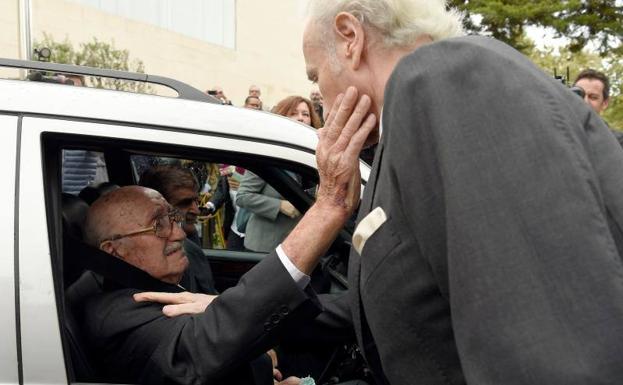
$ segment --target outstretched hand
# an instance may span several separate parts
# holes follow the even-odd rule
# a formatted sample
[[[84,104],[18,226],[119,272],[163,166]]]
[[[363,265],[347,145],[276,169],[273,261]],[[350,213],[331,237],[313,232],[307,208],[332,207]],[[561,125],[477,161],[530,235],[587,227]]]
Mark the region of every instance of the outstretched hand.
[[[185,292],[177,293],[149,292],[135,293],[133,297],[136,302],[155,302],[165,304],[162,310],[165,315],[169,317],[173,317],[186,314],[196,314],[204,312],[207,307],[217,296],[204,294]]]
[[[370,113],[371,101],[370,97],[366,95],[359,96],[356,87],[349,87],[344,95],[340,94],[336,99],[329,113],[324,127],[319,130],[319,140],[316,150],[316,156],[320,181],[317,199],[318,204],[327,204],[343,209],[347,217],[357,208],[360,196],[360,186],[359,155],[366,140],[376,125],[376,116]]]

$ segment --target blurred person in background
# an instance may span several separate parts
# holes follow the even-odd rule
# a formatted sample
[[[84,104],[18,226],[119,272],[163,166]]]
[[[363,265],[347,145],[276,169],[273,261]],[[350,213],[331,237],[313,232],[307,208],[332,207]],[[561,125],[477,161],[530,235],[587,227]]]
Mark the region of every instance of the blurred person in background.
[[[248,94],[249,97],[254,97],[258,99],[260,103],[260,110],[263,110],[264,108],[261,98],[261,90],[258,86],[253,84],[249,87]]]
[[[261,89],[256,85],[252,85],[249,87],[248,96],[253,96],[259,98],[261,97]]]
[[[324,126],[324,116],[323,99],[322,95],[318,89],[315,89],[311,91],[310,95],[310,99],[314,108],[314,109],[319,117],[321,124],[321,126]]]
[[[256,96],[248,96],[245,100],[244,104],[244,108],[254,109],[259,110],[261,110],[262,104],[261,100]]]
[[[205,92],[210,95],[215,97],[220,100],[222,104],[227,105],[232,105],[232,102],[226,97],[222,88],[223,87],[217,86],[215,86]]]

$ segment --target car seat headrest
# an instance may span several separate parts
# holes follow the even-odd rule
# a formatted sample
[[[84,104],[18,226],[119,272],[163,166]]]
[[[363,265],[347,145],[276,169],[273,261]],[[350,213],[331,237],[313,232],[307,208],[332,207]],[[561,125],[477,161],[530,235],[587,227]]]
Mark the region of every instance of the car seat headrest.
[[[64,231],[68,231],[71,235],[82,240],[83,234],[82,230],[84,226],[88,210],[89,210],[89,205],[80,198],[74,195],[66,193],[62,193],[62,213],[63,227]]]
[[[96,200],[100,197],[110,192],[119,188],[119,185],[109,182],[101,182],[101,183],[89,185],[85,187],[80,191],[79,196],[81,198],[90,206]]]

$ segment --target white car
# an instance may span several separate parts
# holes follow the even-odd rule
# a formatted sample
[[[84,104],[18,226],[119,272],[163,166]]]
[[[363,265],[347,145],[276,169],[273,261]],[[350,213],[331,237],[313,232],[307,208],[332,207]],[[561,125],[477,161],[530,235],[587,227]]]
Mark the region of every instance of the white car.
[[[154,82],[172,85],[181,95],[176,98],[30,81],[0,80],[0,166],[5,185],[0,191],[0,250],[0,293],[0,384],[28,384],[90,382],[78,372],[80,353],[75,348],[64,307],[66,289],[72,284],[65,273],[72,261],[62,260],[67,245],[63,244],[63,199],[62,183],[64,151],[77,150],[95,152],[105,161],[106,179],[117,185],[137,184],[135,156],[145,156],[191,160],[202,163],[235,165],[256,172],[304,213],[313,199],[282,170],[293,172],[312,182],[318,180],[314,153],[317,139],[315,130],[291,120],[268,113],[218,104],[200,92],[180,83],[162,78],[148,77]],[[236,280],[263,257],[262,253],[240,252],[207,247],[203,250],[211,260],[214,273],[222,288],[235,284]],[[133,79],[147,79],[145,75],[124,73],[61,65],[0,59],[0,65],[68,73],[105,75]],[[345,263],[343,258],[330,258],[323,268],[339,283],[345,278],[330,265]],[[344,232],[332,250],[348,250],[349,233]],[[361,162],[362,183],[368,178],[369,167]]]

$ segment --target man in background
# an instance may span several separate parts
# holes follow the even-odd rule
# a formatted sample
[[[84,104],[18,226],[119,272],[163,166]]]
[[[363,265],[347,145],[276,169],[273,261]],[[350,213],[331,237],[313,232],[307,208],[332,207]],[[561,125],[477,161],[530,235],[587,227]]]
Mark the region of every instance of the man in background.
[[[604,73],[591,69],[584,69],[578,76],[573,86],[581,88],[584,92],[584,100],[597,114],[602,115],[609,105],[610,97],[610,83],[608,78]],[[623,132],[611,128],[611,131],[623,147]]]
[[[215,97],[220,100],[222,104],[227,105],[232,105],[232,102],[226,97],[222,88],[223,87],[217,86],[215,86],[208,90],[207,89],[207,94],[211,95]]]
[[[158,191],[171,205],[179,211],[183,218],[182,228],[187,237],[182,241],[184,249],[190,262],[189,270],[193,275],[185,275],[183,281],[187,289],[208,294],[217,294],[211,269],[208,259],[203,252],[196,226],[197,217],[200,213],[198,204],[199,194],[199,188],[196,178],[189,169],[177,166],[160,165],[147,169],[140,178],[139,185]]]
[[[323,99],[322,95],[318,89],[315,89],[310,92],[310,99],[315,110],[321,121],[321,126],[324,126],[324,116]]]
[[[262,103],[261,96],[261,90],[258,86],[253,84],[253,85],[250,86],[248,92],[248,96],[256,97],[260,102],[260,110],[264,110],[263,101]]]
[[[261,101],[259,97],[250,95],[245,99],[244,106],[246,108],[258,110],[261,110],[261,105],[262,105]]]
[[[574,85],[584,90],[584,100],[596,113],[601,114],[606,110],[609,104],[610,84],[608,77],[604,73],[591,69],[584,69],[577,77],[574,83]]]

